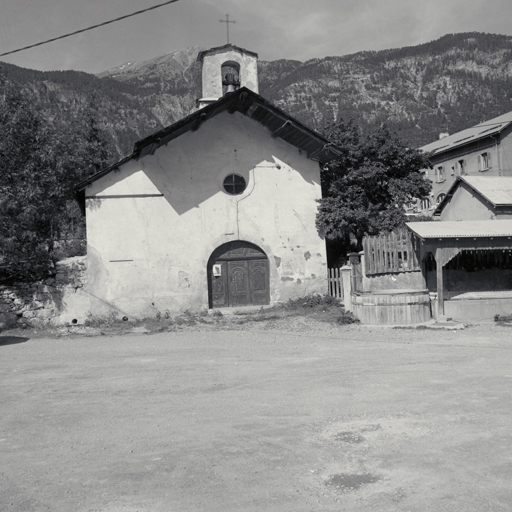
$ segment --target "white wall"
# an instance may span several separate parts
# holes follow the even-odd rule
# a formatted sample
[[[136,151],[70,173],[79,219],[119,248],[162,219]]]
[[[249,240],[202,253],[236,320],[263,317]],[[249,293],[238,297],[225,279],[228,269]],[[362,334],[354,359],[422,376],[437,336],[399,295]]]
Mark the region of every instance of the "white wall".
[[[167,309],[172,312],[208,306],[207,262],[214,249],[228,241],[243,240],[256,244],[268,254],[270,268],[270,295],[272,303],[311,292],[326,293],[326,262],[325,245],[315,228],[316,202],[321,196],[318,163],[309,160],[295,148],[278,139],[272,139],[267,129],[238,113],[231,115],[225,112],[204,123],[198,131],[187,133],[139,161],[131,161],[86,188],[89,283],[87,291],[108,305],[115,305],[121,312],[135,316],[150,315]],[[243,195],[231,196],[223,191],[223,179],[230,173],[241,174],[249,184]]]

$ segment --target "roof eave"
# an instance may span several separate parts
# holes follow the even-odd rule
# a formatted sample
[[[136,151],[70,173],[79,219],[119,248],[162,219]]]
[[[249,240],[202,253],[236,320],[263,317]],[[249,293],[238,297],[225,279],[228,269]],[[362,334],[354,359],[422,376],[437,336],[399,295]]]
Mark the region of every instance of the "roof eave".
[[[82,190],[87,186],[103,176],[107,174],[136,157],[136,153],[135,152],[125,157],[119,161],[104,169],[98,172],[86,179],[81,182],[75,187],[75,191],[78,192]]]
[[[197,62],[202,62],[203,59],[205,55],[211,52],[213,52],[224,49],[231,48],[237,51],[251,55],[257,58],[258,58],[258,54],[254,52],[245,49],[229,43],[228,44],[217,47],[211,48],[207,50],[204,50],[198,53]]]
[[[449,199],[452,197],[455,190],[458,186],[458,184],[465,179],[461,176],[457,176],[455,180],[452,184],[447,192],[445,197],[442,200],[436,207],[432,214],[434,216],[439,216],[447,204]]]

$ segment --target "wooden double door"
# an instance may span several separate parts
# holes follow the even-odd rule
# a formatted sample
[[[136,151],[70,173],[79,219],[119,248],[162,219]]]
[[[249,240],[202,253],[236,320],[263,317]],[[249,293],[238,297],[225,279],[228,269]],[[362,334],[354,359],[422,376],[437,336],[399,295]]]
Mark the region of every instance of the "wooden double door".
[[[209,298],[210,308],[248,306],[249,305],[264,305],[269,304],[269,270],[268,259],[265,253],[257,246],[247,242],[238,241],[225,244],[214,251],[208,263]]]

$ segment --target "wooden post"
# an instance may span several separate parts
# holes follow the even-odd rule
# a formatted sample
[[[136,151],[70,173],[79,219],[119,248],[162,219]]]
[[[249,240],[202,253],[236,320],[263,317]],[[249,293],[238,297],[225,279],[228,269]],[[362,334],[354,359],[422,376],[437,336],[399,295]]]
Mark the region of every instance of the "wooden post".
[[[437,317],[444,315],[444,307],[443,270],[443,258],[439,255],[436,260],[437,276]]]
[[[341,268],[343,291],[343,298],[344,306],[346,311],[352,311],[351,288],[351,276],[352,270],[350,266],[346,265]]]
[[[354,252],[349,254],[349,260],[352,270],[352,283],[351,287],[353,291],[362,291],[362,280],[361,263],[359,253]]]
[[[359,254],[360,260],[361,280],[360,290],[357,291],[364,291],[365,289],[366,268],[365,253],[365,251],[360,251]]]

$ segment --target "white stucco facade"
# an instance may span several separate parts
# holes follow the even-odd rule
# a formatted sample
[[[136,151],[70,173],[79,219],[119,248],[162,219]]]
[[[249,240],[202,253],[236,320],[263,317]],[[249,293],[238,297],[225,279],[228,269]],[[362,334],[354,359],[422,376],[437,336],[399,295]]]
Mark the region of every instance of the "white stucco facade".
[[[319,164],[309,159],[296,148],[277,138],[273,138],[267,129],[242,114],[223,112],[203,123],[197,131],[189,131],[144,158],[131,160],[88,185],[85,190],[88,250],[88,275],[87,291],[94,299],[92,309],[114,309],[129,316],[142,317],[165,311],[175,312],[208,307],[207,263],[213,251],[226,242],[240,240],[256,244],[269,258],[270,304],[309,293],[326,293],[326,258],[325,243],[315,226],[317,199],[321,198]],[[224,191],[223,180],[230,174],[242,175],[248,186],[241,195],[230,195]],[[97,315],[103,311],[90,311]]]

